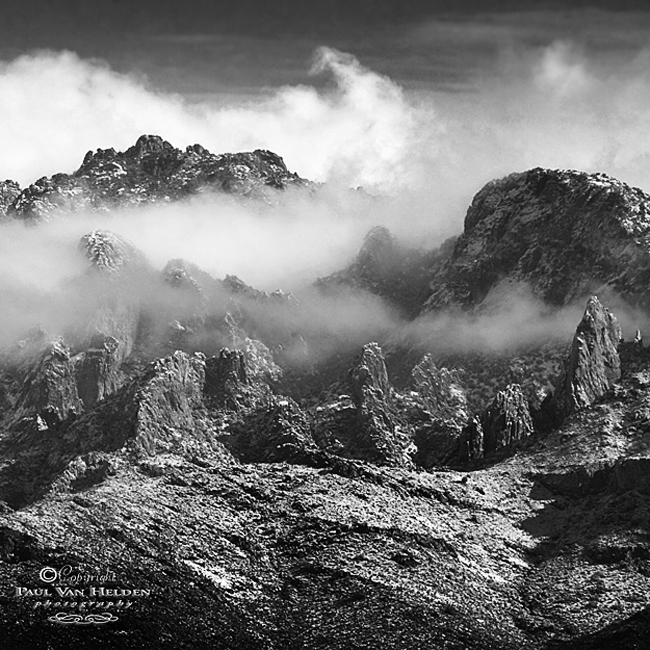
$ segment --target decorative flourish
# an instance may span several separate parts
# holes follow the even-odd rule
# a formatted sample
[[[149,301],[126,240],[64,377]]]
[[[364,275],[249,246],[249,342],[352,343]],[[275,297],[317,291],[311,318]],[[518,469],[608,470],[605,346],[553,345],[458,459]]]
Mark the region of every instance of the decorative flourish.
[[[93,624],[102,624],[117,621],[119,618],[111,613],[92,613],[84,615],[74,613],[58,612],[56,615],[48,617],[48,620],[55,623],[66,624],[84,625]]]

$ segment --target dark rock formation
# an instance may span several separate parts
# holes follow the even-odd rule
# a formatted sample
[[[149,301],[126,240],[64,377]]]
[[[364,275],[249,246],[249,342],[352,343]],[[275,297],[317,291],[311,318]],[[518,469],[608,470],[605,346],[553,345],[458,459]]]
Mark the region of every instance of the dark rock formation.
[[[459,459],[462,463],[471,462],[483,458],[484,454],[484,434],[480,419],[477,417],[473,417],[464,428],[462,432],[459,444]]]
[[[622,494],[632,491],[641,494],[650,495],[650,459],[645,457],[632,457],[604,460],[587,464],[578,465],[566,468],[562,471],[539,474],[535,477],[542,485],[562,495],[573,497],[581,497],[605,492],[609,494]]]
[[[71,358],[70,350],[60,338],[50,343],[26,375],[18,402],[21,415],[30,419],[35,418],[35,425],[40,431],[56,426],[65,420],[74,417],[82,411],[83,406],[78,394],[74,362]]]
[[[393,390],[389,382],[382,350],[377,343],[371,343],[364,346],[362,353],[350,372],[350,379],[354,400],[357,406],[356,421],[356,434],[354,444],[358,457],[375,462],[393,464],[404,464],[404,450],[397,437],[396,423],[392,414]]]
[[[430,355],[426,355],[412,370],[412,384],[417,396],[415,398],[419,408],[418,418],[421,422],[416,425],[415,441],[418,451],[415,457],[416,464],[426,468],[445,464],[457,459],[458,447],[462,432],[468,421],[469,415],[466,395],[455,372],[444,368],[438,368]]]
[[[341,287],[363,290],[386,299],[392,304],[410,314],[416,313],[427,295],[427,270],[440,256],[440,251],[435,251],[426,254],[419,250],[403,246],[384,226],[376,226],[369,231],[355,260],[350,266],[341,271],[317,280],[316,286],[325,291],[332,292]]]
[[[564,371],[558,380],[554,394],[542,405],[542,410],[548,414],[553,424],[557,424],[568,415],[591,404],[605,394],[614,382],[621,377],[620,359],[618,349],[621,338],[621,328],[616,318],[594,296],[588,302],[582,319],[577,328],[565,366]]]
[[[205,360],[203,355],[197,354],[191,357],[180,351],[167,358],[154,361],[145,372],[133,396],[133,449],[138,454],[154,455],[158,453],[180,448],[194,439],[202,424],[195,415],[195,410],[201,406],[205,376]]]
[[[481,424],[483,432],[483,452],[487,455],[497,450],[508,446],[527,437],[533,433],[534,429],[527,401],[519,385],[511,384],[504,391],[500,391],[481,418]],[[477,429],[472,435],[471,431],[468,438],[470,449],[477,449],[481,446],[476,439]]]
[[[337,388],[339,393],[333,400],[316,410],[316,436],[318,444],[328,452],[349,458],[356,458],[380,464],[411,466],[410,455],[415,451],[410,434],[395,416],[394,391],[389,381],[382,351],[378,343],[371,343],[364,346],[349,372],[347,381]],[[351,394],[339,394],[347,388]]]
[[[244,353],[240,350],[230,350],[224,347],[218,356],[207,358],[206,363],[204,394],[209,403],[219,409],[237,412],[251,408],[260,403],[266,401],[270,398],[270,390],[267,384],[261,381],[254,382],[249,379]]]
[[[502,282],[525,282],[537,297],[549,303],[563,305],[606,287],[633,300],[644,301],[650,276],[650,200],[646,194],[605,175],[537,168],[489,183],[477,193],[466,215],[464,233],[457,241],[450,259],[438,270],[433,269],[426,309],[436,309],[452,305],[470,307],[479,304],[493,288]]]
[[[227,454],[218,441],[214,422],[209,418],[203,404],[203,396],[205,380],[205,357],[200,353],[190,355],[180,350],[168,357],[157,359],[150,363],[138,378],[101,403],[89,414],[76,422],[67,435],[67,446],[79,453],[94,450],[112,451],[125,448],[134,458],[140,459],[166,453],[175,453],[188,456],[221,457]]]
[[[468,418],[467,411],[467,399],[457,372],[446,368],[438,368],[431,355],[427,354],[412,370],[412,386],[418,394],[420,402],[428,412],[458,428],[462,428],[466,423]]]
[[[96,404],[119,389],[124,382],[124,376],[120,368],[123,357],[120,350],[120,342],[112,336],[97,335],[91,340],[88,348],[77,357],[76,364],[76,382],[79,396],[86,410],[92,409]]]
[[[274,153],[262,150],[246,153],[214,155],[199,145],[188,147],[183,152],[158,136],[144,135],[125,152],[118,152],[111,148],[87,153],[82,164],[74,174],[57,174],[49,178],[43,178],[26,188],[8,204],[7,215],[32,221],[48,219],[60,212],[136,205],[145,202],[168,201],[204,191],[215,191],[264,198],[270,191],[309,185],[307,181],[288,171],[282,159]],[[9,194],[16,193],[12,186]]]
[[[279,398],[274,396],[264,403],[256,410],[231,425],[232,443],[228,446],[235,456],[244,462],[276,462],[307,463],[318,456],[318,450],[311,434],[311,422],[295,401],[289,398]]]
[[[6,180],[0,183],[0,221],[6,214],[9,207],[17,198],[21,191],[19,184],[11,180]]]

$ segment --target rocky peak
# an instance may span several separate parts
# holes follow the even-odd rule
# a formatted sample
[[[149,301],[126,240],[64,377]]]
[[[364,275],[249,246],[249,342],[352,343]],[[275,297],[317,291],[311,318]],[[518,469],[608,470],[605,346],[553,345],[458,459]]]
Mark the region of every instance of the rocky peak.
[[[162,280],[174,288],[178,288],[199,295],[202,293],[201,287],[198,281],[194,278],[192,273],[194,265],[188,263],[181,259],[175,259],[169,261],[162,270]]]
[[[19,184],[11,180],[6,180],[1,182],[0,183],[0,218],[5,216],[9,207],[17,198],[21,192]]]
[[[451,420],[460,422],[461,429],[467,421],[467,398],[456,371],[445,368],[438,368],[431,355],[427,354],[413,369],[411,375],[411,382],[418,395],[423,406],[433,415],[444,420]]]
[[[175,148],[170,143],[159,136],[155,135],[141,135],[134,145],[125,152],[126,157],[139,158],[147,154],[159,154],[166,151],[171,151]]]
[[[267,385],[262,382],[253,382],[249,380],[245,355],[241,350],[231,350],[224,347],[217,356],[206,359],[205,384],[204,391],[208,402],[219,408],[234,411],[238,411],[250,407],[255,403],[263,400],[270,392]]]
[[[431,355],[427,354],[413,369],[411,375],[412,397],[417,405],[415,421],[415,441],[418,451],[415,459],[418,464],[426,468],[447,464],[457,459],[460,439],[469,417],[467,398],[456,371],[437,367]]]
[[[274,462],[307,463],[320,455],[311,433],[311,424],[309,419],[296,402],[290,398],[272,396],[241,422],[237,422],[231,427],[234,439],[229,449],[244,462]]]
[[[349,447],[352,456],[381,464],[410,465],[411,439],[400,435],[400,428],[393,414],[393,389],[389,381],[383,353],[378,343],[370,343],[363,346],[362,352],[351,369],[349,375],[353,399],[356,405],[356,411],[353,438]]]
[[[588,406],[605,394],[614,382],[621,377],[621,366],[618,348],[621,340],[621,327],[614,315],[602,305],[596,296],[592,296],[588,302],[582,319],[576,330],[563,373],[559,378],[553,395],[542,408],[553,414],[553,419],[557,422],[573,412]]]
[[[367,264],[384,265],[389,264],[394,261],[399,253],[401,248],[396,239],[389,230],[389,229],[383,226],[376,226],[369,231],[366,235],[362,246],[357,257],[357,262],[363,265]]]
[[[149,267],[145,255],[126,239],[112,232],[103,230],[97,230],[82,236],[78,248],[90,263],[93,269],[106,274],[117,274],[125,270],[132,271]]]
[[[469,419],[462,432],[459,443],[459,458],[461,462],[469,462],[478,460],[528,437],[534,433],[534,426],[528,402],[519,384],[509,384],[505,390],[499,391],[489,406],[480,416]]]
[[[485,456],[501,448],[506,447],[531,435],[534,429],[527,400],[519,384],[509,384],[505,390],[499,392],[486,410],[481,419],[483,435],[483,448]]]
[[[585,297],[604,286],[637,301],[643,301],[650,276],[650,197],[643,192],[602,174],[536,168],[489,183],[478,192],[467,212],[464,233],[456,242],[452,256],[433,275],[425,309],[436,309],[456,304],[468,308],[478,304],[501,282],[524,282],[530,286],[534,295],[548,303],[560,305]]]
[[[84,409],[78,393],[75,369],[70,350],[60,337],[51,341],[31,368],[24,380],[19,402],[22,417],[35,418],[38,429],[46,429],[54,427],[63,421],[78,414]]]
[[[199,353],[189,355],[181,351],[177,351],[168,357],[155,359],[146,369],[140,378],[116,397],[115,401],[105,405],[106,412],[100,420],[104,438],[118,437],[129,444],[136,457],[150,456],[174,450],[182,454],[192,449],[205,447],[206,453],[209,447],[216,443],[201,413],[202,399],[205,380],[205,356]],[[115,409],[115,415],[110,415],[110,409]]]
[[[72,174],[56,174],[49,178],[40,179],[21,192],[8,181],[4,190],[0,191],[0,207],[8,216],[33,221],[46,220],[62,212],[85,210],[104,210],[108,208],[137,205],[144,202],[171,201],[204,191],[224,192],[268,200],[270,189],[281,190],[291,186],[301,187],[311,185],[308,181],[289,171],[281,157],[269,151],[261,150],[240,153],[215,155],[199,145],[194,145],[183,150],[177,149],[157,135],[143,135],[127,151],[119,152],[112,148],[87,152],[80,167]]]
[[[383,353],[378,343],[370,343],[363,346],[362,353],[350,372],[350,377],[353,391],[357,404],[361,405],[370,401],[379,404],[389,405],[392,397],[392,388],[389,382]]]

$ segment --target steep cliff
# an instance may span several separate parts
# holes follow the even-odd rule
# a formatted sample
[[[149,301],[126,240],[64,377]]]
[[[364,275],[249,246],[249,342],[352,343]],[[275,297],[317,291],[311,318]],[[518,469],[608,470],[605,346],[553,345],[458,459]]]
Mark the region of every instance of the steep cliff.
[[[555,391],[542,407],[547,412],[555,424],[577,410],[587,407],[603,396],[621,376],[621,363],[618,349],[621,341],[621,328],[616,318],[594,296],[588,302],[582,319],[576,330],[563,373],[558,379]]]

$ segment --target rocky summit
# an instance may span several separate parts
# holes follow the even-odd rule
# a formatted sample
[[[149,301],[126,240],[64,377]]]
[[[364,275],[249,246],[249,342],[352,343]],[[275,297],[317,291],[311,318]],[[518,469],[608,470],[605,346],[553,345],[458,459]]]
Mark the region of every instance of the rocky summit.
[[[87,153],[80,167],[72,174],[59,173],[51,177],[44,177],[22,190],[12,180],[0,184],[0,214],[32,222],[48,220],[58,213],[85,210],[103,210],[154,202],[176,200],[199,192],[214,191],[244,196],[263,197],[268,190],[308,185],[307,181],[288,171],[282,159],[274,153],[265,150],[243,153],[215,155],[199,145],[188,146],[183,152],[158,136],[142,135],[133,146],[121,153],[111,148]]]
[[[464,232],[456,242],[451,256],[433,275],[424,308],[432,309],[456,303],[466,306],[476,305],[502,283],[525,282],[536,296],[552,304],[560,305],[608,290],[646,304],[645,287],[650,277],[650,203],[645,193],[605,175],[537,168],[489,183],[477,193],[466,215]]]
[[[601,174],[535,169],[487,184],[471,202],[462,235],[431,251],[409,249],[382,226],[370,231],[358,255],[345,269],[313,283],[321,296],[373,294],[397,310],[399,327],[415,331],[438,317],[474,324],[493,307],[492,296],[523,285],[549,311],[580,305],[571,334],[496,351],[478,346],[459,352],[393,330],[379,340],[348,340],[344,332],[309,329],[301,301],[290,293],[260,291],[232,274],[217,280],[188,260],[174,258],[159,269],[121,233],[91,227],[70,246],[79,276],[68,278],[61,300],[75,307],[73,322],[48,332],[36,322],[0,349],[0,611],[6,647],[55,650],[68,648],[265,650],[316,649],[550,650],[647,648],[650,616],[650,357],[641,333],[626,341],[615,311],[620,308],[646,323],[649,196]],[[319,187],[290,172],[274,152],[213,155],[198,145],[179,150],[157,136],[142,136],[128,151],[90,151],[77,171],[40,180],[23,190],[9,180],[0,185],[2,219],[38,224],[71,212],[101,213],[137,204],[176,201],[198,193],[228,193],[242,201],[265,201],[286,190],[317,192]]]

